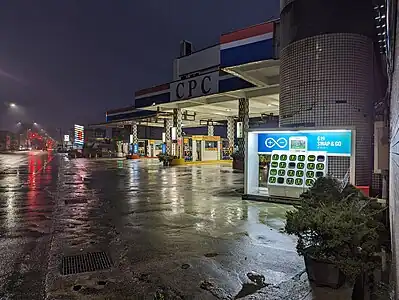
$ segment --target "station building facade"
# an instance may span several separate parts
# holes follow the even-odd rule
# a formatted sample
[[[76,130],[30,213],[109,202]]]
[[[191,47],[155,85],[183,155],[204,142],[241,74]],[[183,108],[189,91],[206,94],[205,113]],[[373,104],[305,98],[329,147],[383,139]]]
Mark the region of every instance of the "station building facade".
[[[108,111],[106,115],[106,123],[126,123],[132,126],[132,133],[137,132],[134,127],[141,124],[146,126],[163,127],[166,134],[168,152],[172,151],[173,145],[170,128],[176,128],[176,140],[181,140],[183,133],[190,132],[190,128],[206,126],[208,135],[219,134],[225,134],[229,142],[229,147],[233,148],[236,141],[240,155],[244,156],[244,136],[238,138],[235,134],[237,121],[247,127],[251,119],[255,126],[278,126],[275,118],[278,114],[279,92],[279,66],[277,40],[278,19],[276,20],[222,35],[219,44],[194,52],[187,52],[185,47],[187,42],[182,43],[183,48],[182,55],[173,61],[173,81],[171,82],[140,90],[135,93],[134,105],[126,108]]]
[[[206,126],[208,135],[215,135],[214,126],[224,127],[230,148],[237,144],[239,157],[245,157],[245,132],[249,129],[251,119],[257,118],[264,127],[305,128],[353,128],[356,133],[356,177],[353,184],[380,187],[380,178],[377,174],[373,182],[374,123],[375,117],[374,106],[384,94],[380,79],[382,73],[381,60],[376,49],[377,34],[374,21],[374,4],[370,1],[353,1],[343,12],[340,2],[291,0],[282,2],[280,19],[221,35],[219,44],[197,51],[186,51],[184,41],[181,56],[173,61],[173,81],[137,91],[132,105],[126,108],[111,110],[106,113],[106,124],[122,124],[130,126],[135,141],[137,141],[137,126],[159,127],[165,134],[168,153],[180,154],[176,145],[188,128]],[[329,164],[330,173],[341,178],[349,169],[350,159],[346,157],[333,157]],[[333,22],[331,11],[340,16],[342,23]],[[358,15],[359,19],[350,18],[352,13]],[[171,128],[175,128],[175,137],[171,133]]]
[[[138,131],[134,129],[138,125],[159,127],[166,134],[168,146],[173,142],[169,133],[171,127],[177,128],[177,134],[181,136],[182,128],[207,125],[209,134],[213,134],[212,125],[227,126],[226,133],[232,145],[237,135],[236,122],[242,124],[244,133],[248,129],[251,118],[257,117],[261,119],[278,116],[280,128],[293,128],[346,127],[355,129],[356,154],[356,173],[355,184],[373,186],[381,190],[380,170],[376,161],[377,146],[384,143],[384,137],[377,136],[376,123],[383,119],[378,109],[385,95],[386,89],[384,78],[385,68],[384,51],[380,52],[381,29],[387,24],[381,17],[381,8],[384,9],[385,1],[357,0],[352,1],[304,0],[281,0],[280,19],[230,33],[221,36],[219,44],[199,51],[186,53],[173,62],[174,81],[137,91],[134,104],[126,108],[107,111],[106,124],[130,125],[132,134]],[[392,47],[395,58],[387,69],[393,73],[390,109],[390,213],[394,259],[398,261],[397,242],[399,238],[398,229],[398,195],[397,180],[399,176],[398,142],[399,106],[398,69],[397,29],[393,30]],[[346,157],[333,157],[328,168],[335,175],[342,177],[351,161]],[[393,23],[397,24],[397,1],[387,1],[391,9]],[[245,140],[242,136],[237,139],[240,155],[245,156]],[[272,122],[271,127],[278,125]]]

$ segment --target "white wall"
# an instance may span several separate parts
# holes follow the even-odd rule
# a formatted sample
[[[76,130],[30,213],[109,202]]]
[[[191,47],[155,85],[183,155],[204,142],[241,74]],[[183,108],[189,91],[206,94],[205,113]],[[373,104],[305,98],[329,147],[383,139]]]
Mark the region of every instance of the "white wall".
[[[393,252],[393,258],[396,265],[396,278],[399,278],[399,202],[399,158],[399,20],[398,18],[396,26],[395,57],[394,73],[392,81],[391,107],[391,118],[390,122],[391,124],[390,129],[391,133],[390,148],[390,170],[389,179],[390,183],[389,192],[389,204],[391,227],[391,232]],[[397,280],[396,287],[397,295],[399,295],[399,280]],[[399,10],[398,15],[399,17]]]
[[[254,132],[246,132],[247,139],[246,140],[246,149],[248,149],[246,154],[244,166],[245,166],[244,192],[244,194],[258,194],[259,182],[259,166],[258,143],[258,133]]]
[[[211,47],[195,52],[190,55],[183,57],[175,59],[173,68],[174,70],[174,80],[179,80],[180,76],[194,73],[199,72],[201,75],[201,71],[208,72],[213,69],[210,69],[220,65],[220,45],[215,46]]]
[[[202,161],[207,161],[218,160],[218,151],[210,151],[205,149],[204,148],[203,153]]]

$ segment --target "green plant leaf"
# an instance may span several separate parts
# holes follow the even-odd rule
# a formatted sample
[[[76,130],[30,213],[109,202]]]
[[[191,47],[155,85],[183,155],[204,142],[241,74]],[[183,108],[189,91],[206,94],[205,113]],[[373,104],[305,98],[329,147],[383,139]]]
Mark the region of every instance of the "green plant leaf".
[[[340,182],[332,177],[323,177],[317,179],[312,187],[301,195],[300,204],[293,210],[286,213],[286,220],[285,233],[298,236],[297,250],[300,255],[310,254],[316,259],[325,260],[338,266],[347,277],[353,280],[362,272],[369,272],[380,266],[380,261],[376,261],[375,257],[382,247],[381,236],[389,234],[382,221],[382,213],[384,209],[374,201],[366,197],[352,185],[348,185],[345,189],[341,191]]]

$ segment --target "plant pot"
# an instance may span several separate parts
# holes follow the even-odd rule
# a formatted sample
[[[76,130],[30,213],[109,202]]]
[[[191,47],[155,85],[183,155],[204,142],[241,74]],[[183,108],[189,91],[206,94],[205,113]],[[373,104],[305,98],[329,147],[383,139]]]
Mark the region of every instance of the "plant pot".
[[[244,170],[244,160],[239,158],[233,158],[233,170],[241,172],[245,171]]]
[[[328,287],[324,287],[316,286],[313,282],[309,285],[311,286],[312,294],[312,300],[352,300],[353,289],[353,285],[348,285],[344,284],[344,285],[337,289],[335,289]]]
[[[328,287],[333,289],[337,289],[343,285],[346,281],[345,275],[341,272],[337,266],[331,263],[314,259],[310,254],[304,256],[305,265],[308,276],[309,281],[316,286],[323,287]]]
[[[328,262],[315,259],[309,254],[304,257],[307,274],[312,290],[312,300],[351,300],[353,292],[353,284],[348,283],[345,276],[336,265]]]

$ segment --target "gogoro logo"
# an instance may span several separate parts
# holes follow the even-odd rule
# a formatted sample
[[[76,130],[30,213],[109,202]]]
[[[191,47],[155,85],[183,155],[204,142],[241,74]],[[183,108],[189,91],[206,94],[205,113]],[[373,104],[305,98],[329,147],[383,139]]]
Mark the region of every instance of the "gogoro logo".
[[[286,138],[281,137],[276,140],[273,138],[267,138],[265,141],[265,146],[268,148],[274,148],[272,147],[276,146],[281,149],[285,148],[288,144],[288,142]]]

